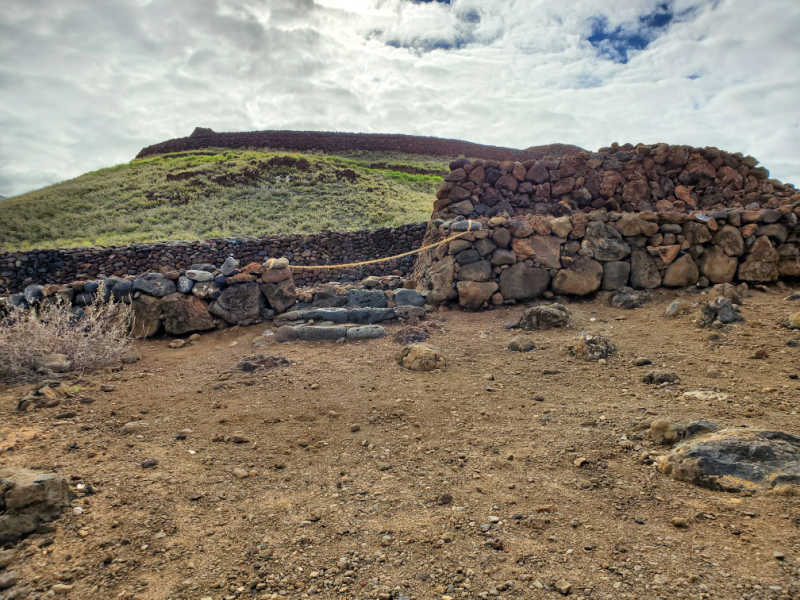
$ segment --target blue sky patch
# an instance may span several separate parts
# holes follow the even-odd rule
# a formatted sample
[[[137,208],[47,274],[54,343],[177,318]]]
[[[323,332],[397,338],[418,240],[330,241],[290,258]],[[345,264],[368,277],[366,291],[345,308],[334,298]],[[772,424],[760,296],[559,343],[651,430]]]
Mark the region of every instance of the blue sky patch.
[[[589,19],[590,33],[586,39],[595,49],[598,56],[623,64],[627,63],[631,53],[646,49],[650,43],[665,32],[673,22],[687,20],[696,14],[696,7],[677,12],[674,11],[672,2],[659,2],[653,11],[640,15],[635,21],[612,26],[605,15],[599,15]]]

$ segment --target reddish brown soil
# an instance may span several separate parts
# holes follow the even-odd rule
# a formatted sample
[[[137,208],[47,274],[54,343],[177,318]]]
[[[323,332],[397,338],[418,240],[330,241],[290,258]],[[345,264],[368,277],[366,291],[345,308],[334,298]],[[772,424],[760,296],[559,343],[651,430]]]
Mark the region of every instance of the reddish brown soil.
[[[419,373],[402,370],[393,359],[399,348],[390,338],[360,343],[290,343],[251,347],[266,326],[215,331],[186,349],[168,350],[166,339],[139,343],[142,361],[123,370],[85,376],[76,382],[95,402],[16,413],[14,406],[27,387],[0,390],[0,431],[38,431],[37,439],[23,434],[13,450],[0,453],[0,464],[54,471],[93,488],[94,495],[77,494],[80,516],[68,511],[49,532],[27,538],[10,566],[38,598],[56,582],[74,586],[65,597],[150,599],[293,598],[559,598],[552,584],[565,580],[574,598],[800,598],[800,516],[797,498],[765,494],[751,497],[702,489],[660,475],[642,456],[663,451],[649,442],[642,427],[660,416],[682,421],[704,417],[726,425],[764,426],[799,433],[800,349],[786,344],[800,335],[778,325],[798,305],[784,300],[788,290],[752,291],[742,311],[747,320],[719,332],[695,327],[689,314],[668,320],[661,315],[674,294],[662,292],[643,308],[631,311],[614,310],[600,300],[571,304],[574,328],[533,333],[538,349],[524,355],[505,348],[514,333],[503,328],[523,307],[479,313],[445,312],[429,343],[441,348],[450,363],[444,372]],[[566,351],[582,329],[610,337],[620,350],[606,365],[577,360]],[[255,352],[286,357],[292,366],[246,373],[236,369],[240,358]],[[680,400],[681,392],[697,389],[728,391],[733,400],[690,405]],[[680,374],[680,384],[659,388],[641,383],[650,368],[667,368]],[[151,424],[139,434],[123,435],[120,426],[138,418]],[[651,358],[654,367],[633,367],[636,357]],[[492,516],[500,518],[486,535],[480,529]],[[676,528],[670,520],[685,517],[688,528]],[[156,468],[142,469],[143,460],[156,458]],[[114,392],[100,392],[100,384],[113,384]],[[765,349],[767,359],[750,358]],[[251,472],[239,479],[233,469]]]

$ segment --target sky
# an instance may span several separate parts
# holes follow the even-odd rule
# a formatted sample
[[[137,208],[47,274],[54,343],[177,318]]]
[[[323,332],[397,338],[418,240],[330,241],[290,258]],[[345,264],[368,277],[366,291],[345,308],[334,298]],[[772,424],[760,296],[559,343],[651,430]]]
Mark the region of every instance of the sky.
[[[4,0],[0,18],[0,195],[15,195],[106,166],[130,161],[143,146],[190,134],[196,125],[224,131],[279,129],[401,133],[444,137],[518,148],[558,142],[575,144],[591,150],[614,143],[671,143],[715,147],[756,156],[779,180],[800,184],[800,0],[788,0],[252,0]]]

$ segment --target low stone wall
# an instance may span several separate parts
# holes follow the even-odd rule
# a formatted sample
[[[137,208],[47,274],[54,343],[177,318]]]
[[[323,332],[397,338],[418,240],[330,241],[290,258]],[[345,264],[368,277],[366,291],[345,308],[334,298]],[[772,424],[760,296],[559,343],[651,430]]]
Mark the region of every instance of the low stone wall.
[[[286,256],[296,265],[341,264],[400,254],[420,246],[426,229],[425,223],[391,228],[351,232],[327,232],[311,235],[274,236],[265,238],[215,239],[197,242],[150,243],[111,247],[38,250],[0,254],[0,295],[17,292],[32,283],[45,284],[66,283],[79,279],[91,279],[100,276],[121,276],[159,270],[160,266],[181,270],[195,263],[221,264],[227,256],[237,256],[243,263],[260,262],[271,256]],[[409,274],[416,257],[410,256],[402,259],[345,270],[296,271],[295,280],[300,286],[328,280],[358,280],[370,275]]]
[[[477,218],[481,228],[421,255],[414,273],[418,290],[427,293],[427,301],[433,304],[457,300],[465,308],[476,309],[486,305],[526,300],[554,294],[581,296],[600,290],[617,290],[628,286],[638,289],[652,289],[660,286],[681,287],[741,281],[750,283],[776,281],[779,277],[800,277],[800,204],[793,206],[787,204],[774,209],[721,209],[705,213],[655,212],[625,213],[601,210],[558,217],[526,214]],[[426,241],[441,239],[468,225],[463,219],[432,224]]]

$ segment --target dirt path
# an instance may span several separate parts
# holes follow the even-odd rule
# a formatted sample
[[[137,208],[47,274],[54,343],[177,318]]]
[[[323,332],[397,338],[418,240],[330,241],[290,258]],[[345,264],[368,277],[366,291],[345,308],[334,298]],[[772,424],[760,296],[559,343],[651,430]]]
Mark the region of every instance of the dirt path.
[[[526,354],[505,349],[514,332],[502,327],[521,313],[523,306],[481,313],[440,312],[442,329],[428,341],[441,348],[450,363],[443,372],[416,373],[403,370],[393,361],[399,346],[389,338],[361,343],[286,343],[254,349],[251,343],[266,327],[236,328],[203,336],[196,345],[171,351],[163,339],[139,344],[143,360],[120,371],[85,376],[76,384],[96,402],[16,413],[15,402],[28,388],[0,389],[0,431],[36,430],[39,435],[0,455],[0,466],[28,466],[71,476],[81,514],[67,513],[52,529],[23,541],[11,566],[37,599],[57,583],[67,598],[177,599],[268,598],[557,598],[565,590],[574,598],[800,598],[800,515],[797,498],[766,495],[750,497],[695,488],[660,475],[645,456],[662,451],[647,440],[645,428],[654,418],[709,419],[725,425],[751,425],[800,433],[800,348],[786,345],[800,335],[777,325],[796,305],[783,300],[788,291],[751,292],[742,311],[746,321],[721,331],[696,328],[689,315],[666,320],[662,315],[674,295],[662,292],[643,308],[625,312],[598,301],[571,304],[574,328],[533,333],[538,349]],[[610,337],[620,350],[606,365],[571,358],[566,349],[583,329]],[[286,357],[291,366],[247,373],[236,368],[240,358],[253,352]],[[641,376],[654,367],[677,371],[681,383],[661,388],[643,384]],[[698,389],[730,392],[731,401],[684,403],[681,392]],[[139,431],[122,433],[123,424],[145,420]],[[654,361],[651,367],[632,366],[639,356]],[[688,529],[672,526],[673,517],[687,518]],[[140,466],[147,458],[159,461],[153,469]],[[690,304],[701,297],[684,295],[681,301]],[[749,358],[765,349],[766,359]]]

